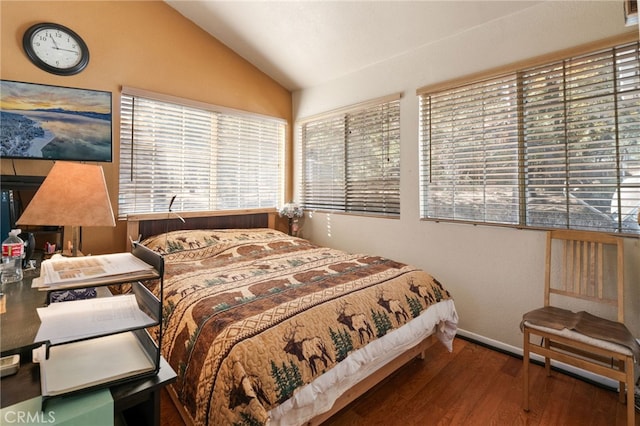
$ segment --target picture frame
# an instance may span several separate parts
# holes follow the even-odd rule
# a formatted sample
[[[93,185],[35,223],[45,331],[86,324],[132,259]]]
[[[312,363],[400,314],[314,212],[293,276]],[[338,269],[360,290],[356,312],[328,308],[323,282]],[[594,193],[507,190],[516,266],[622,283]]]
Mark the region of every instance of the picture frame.
[[[112,92],[106,91],[85,89],[6,80],[0,80],[0,158],[108,162],[113,162],[112,101]]]

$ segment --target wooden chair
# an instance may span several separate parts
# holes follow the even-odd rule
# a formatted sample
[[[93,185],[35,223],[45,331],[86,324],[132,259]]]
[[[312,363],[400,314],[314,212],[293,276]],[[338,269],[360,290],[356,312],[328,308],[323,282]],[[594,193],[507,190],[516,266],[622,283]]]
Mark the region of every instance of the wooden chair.
[[[529,411],[529,368],[530,352],[544,357],[547,376],[551,373],[551,359],[618,381],[620,403],[627,403],[627,425],[635,426],[634,391],[634,358],[640,358],[640,347],[624,324],[624,261],[623,238],[594,232],[556,230],[548,232],[545,267],[544,307],[525,314],[521,326],[524,336],[524,372],[524,410]],[[574,312],[575,308],[586,307],[591,311],[597,311],[599,316],[592,315],[584,311]],[[531,336],[541,336],[543,344],[538,345],[531,343]],[[558,305],[571,308],[564,309]]]

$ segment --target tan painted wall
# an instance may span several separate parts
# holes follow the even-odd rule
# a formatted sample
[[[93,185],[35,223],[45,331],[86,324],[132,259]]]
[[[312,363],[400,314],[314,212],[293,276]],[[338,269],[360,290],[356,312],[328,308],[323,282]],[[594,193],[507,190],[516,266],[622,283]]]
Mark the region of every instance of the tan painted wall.
[[[219,105],[284,118],[291,124],[291,93],[161,1],[11,1],[1,0],[0,5],[0,78],[11,80],[108,91],[113,93],[113,116],[114,162],[103,164],[114,212],[117,208],[119,153],[119,95],[122,86],[129,86]],[[83,37],[90,50],[90,62],[85,70],[74,76],[57,76],[41,70],[31,63],[22,49],[22,36],[28,27],[38,22],[54,22],[67,26]],[[84,230],[83,252],[96,254],[124,250],[125,232],[124,222],[114,228],[88,228]],[[24,175],[46,175],[52,166],[52,161],[34,160],[13,160],[2,159],[1,173]]]

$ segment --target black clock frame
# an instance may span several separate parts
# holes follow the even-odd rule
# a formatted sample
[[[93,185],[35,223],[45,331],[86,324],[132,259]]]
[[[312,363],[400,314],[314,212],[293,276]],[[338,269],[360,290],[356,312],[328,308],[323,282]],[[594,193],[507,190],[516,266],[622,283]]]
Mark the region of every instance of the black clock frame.
[[[50,73],[63,76],[67,76],[74,75],[82,71],[88,65],[89,59],[89,50],[83,39],[74,31],[60,24],[52,23],[39,23],[28,28],[23,35],[23,47],[31,62],[40,68]],[[77,64],[69,68],[57,68],[46,63],[38,57],[33,49],[32,43],[35,33],[43,29],[47,29],[64,31],[74,37],[78,43],[81,51],[81,59]]]

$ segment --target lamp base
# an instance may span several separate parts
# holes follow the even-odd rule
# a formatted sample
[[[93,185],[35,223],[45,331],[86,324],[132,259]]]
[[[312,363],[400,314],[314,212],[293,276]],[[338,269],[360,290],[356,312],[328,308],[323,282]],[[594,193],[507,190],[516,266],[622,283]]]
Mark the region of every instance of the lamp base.
[[[82,256],[82,254],[79,249],[80,247],[80,237],[81,231],[79,226],[72,226],[72,238],[71,245],[72,246],[68,247],[68,252],[70,252],[71,257],[75,257]]]

